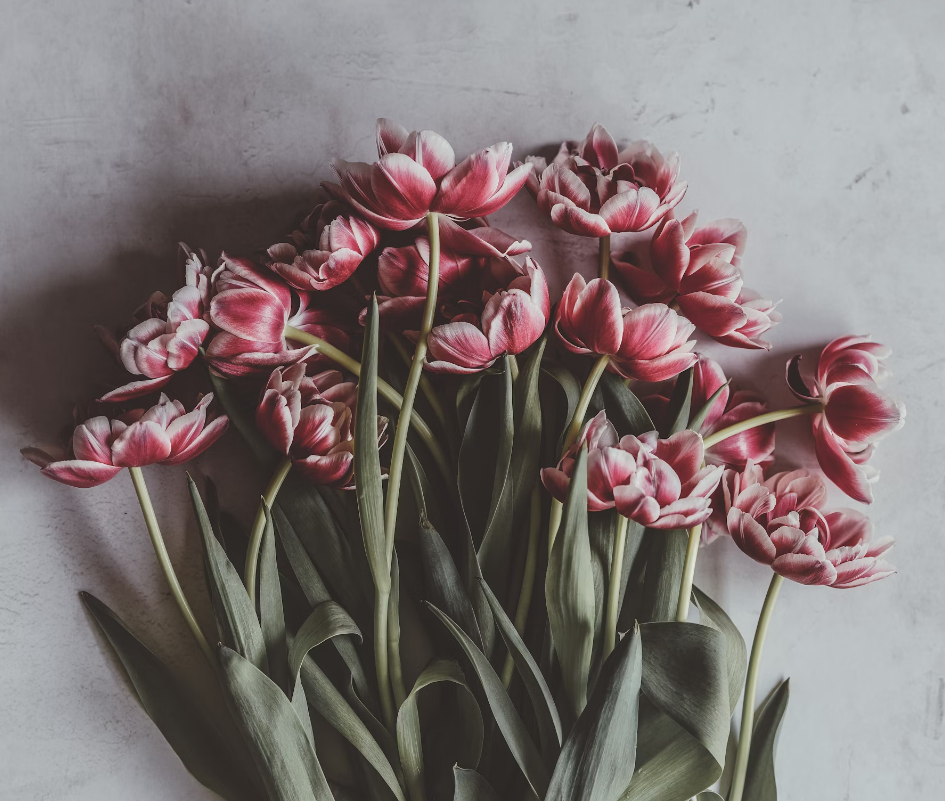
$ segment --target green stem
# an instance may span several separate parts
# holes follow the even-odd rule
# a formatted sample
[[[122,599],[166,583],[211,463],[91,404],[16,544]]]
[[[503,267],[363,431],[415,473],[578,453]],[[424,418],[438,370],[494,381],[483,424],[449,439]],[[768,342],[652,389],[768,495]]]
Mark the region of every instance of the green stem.
[[[776,601],[784,578],[775,572],[772,577],[764,602],[755,633],[746,678],[741,725],[731,788],[728,801],[741,801],[744,790],[754,719],[754,713],[759,667],[768,628]]]
[[[824,409],[821,403],[812,404],[769,412],[738,423],[714,433],[704,439],[705,450],[728,438],[748,430],[771,423],[790,418],[821,413]]]
[[[278,465],[265,489],[258,508],[249,540],[246,557],[244,582],[249,596],[255,607],[256,595],[256,578],[259,552],[266,525],[265,506],[272,507],[280,489],[292,466],[290,458],[284,458]]]
[[[374,628],[375,636],[374,648],[375,654],[375,666],[384,724],[390,732],[395,732],[395,719],[391,685],[389,673],[389,649],[388,634],[390,590],[384,591],[378,589],[375,596]]]
[[[514,617],[514,625],[519,634],[524,636],[525,628],[532,598],[537,570],[539,537],[541,520],[541,494],[540,485],[536,482],[532,490],[530,498],[530,515],[526,559],[521,587]],[[503,685],[507,688],[511,682],[514,666],[512,655],[508,653],[502,672]]]
[[[427,375],[421,374],[419,385],[421,391],[429,404],[444,430],[447,430],[448,423],[446,415],[442,405]],[[403,360],[408,367],[412,364],[412,356],[399,336],[392,334],[388,338],[393,345],[398,354]]]
[[[687,622],[688,616],[696,563],[701,539],[702,524],[700,524],[690,529],[685,562],[678,600],[676,618],[677,622]]]
[[[607,659],[615,648],[620,601],[621,576],[627,535],[628,519],[622,515],[618,515],[618,526],[615,535],[607,603],[606,609],[602,661]]]
[[[360,377],[361,363],[319,337],[287,325],[283,332],[285,337],[304,344],[315,346],[318,352],[355,375]],[[411,418],[411,424],[428,448],[448,484],[452,483],[456,480],[451,465],[430,427],[418,414],[414,413]],[[398,409],[402,409],[404,398],[390,384],[378,377],[377,382],[378,393]]]
[[[611,237],[608,235],[599,239],[599,277],[603,280],[608,280],[609,274]]]
[[[216,666],[215,655],[204,635],[183,592],[165,545],[147,488],[143,474],[140,467],[128,467],[155,553],[172,595],[184,619],[211,666]]]
[[[400,604],[400,587],[399,564],[395,558],[392,563],[392,588],[388,616],[388,652],[389,666],[395,709],[399,710],[406,699],[407,693],[402,670],[402,663],[400,655],[401,629],[399,616]]]

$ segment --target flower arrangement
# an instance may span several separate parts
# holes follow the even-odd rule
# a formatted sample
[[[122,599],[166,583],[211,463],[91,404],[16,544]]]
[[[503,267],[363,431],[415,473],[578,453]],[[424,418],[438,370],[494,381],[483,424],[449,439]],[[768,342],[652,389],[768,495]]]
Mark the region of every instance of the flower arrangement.
[[[744,287],[745,227],[733,218],[698,226],[695,214],[677,220],[675,210],[687,191],[678,160],[641,141],[621,149],[599,124],[581,142],[564,142],[551,164],[536,156],[512,165],[512,145],[501,142],[458,161],[444,137],[378,120],[375,163],[334,161],[338,182],[323,185],[328,196],[282,241],[259,253],[218,257],[182,246],[182,285],[169,299],[156,292],[119,335],[99,332],[132,379],[98,399],[65,448],[22,450],[49,478],[79,488],[96,487],[128,468],[162,572],[185,622],[202,651],[227,707],[214,711],[102,602],[83,592],[84,602],[123,664],[145,709],[194,777],[225,799],[430,800],[661,801],[721,798],[710,789],[729,767],[728,801],[775,799],[774,742],[789,697],[786,681],[756,710],[758,666],[782,580],[852,589],[892,575],[890,536],[873,538],[869,520],[860,510],[827,508],[828,480],[856,502],[872,502],[874,445],[904,422],[904,408],[881,389],[888,349],[864,336],[844,336],[824,346],[811,375],[790,359],[785,378],[800,405],[772,410],[762,395],[733,387],[717,363],[694,350],[696,329],[727,347],[766,351],[763,335],[782,320],[775,303]],[[145,483],[143,467],[184,464],[214,444],[233,425],[271,476],[247,535],[220,509],[212,482],[201,491],[188,476],[216,630],[197,619],[175,575]],[[556,304],[528,241],[494,228],[487,219],[525,187],[555,227],[599,241],[598,278],[574,275]],[[692,583],[699,549],[725,536],[773,575],[750,652],[724,610]],[[799,469],[773,473],[776,421],[806,416],[820,472]],[[195,373],[206,391],[190,406],[169,397],[181,372]],[[337,771],[322,745],[327,730],[339,736],[357,771]],[[611,254],[612,235],[649,231],[644,247]],[[733,762],[725,765],[730,724],[740,697],[743,716]]]

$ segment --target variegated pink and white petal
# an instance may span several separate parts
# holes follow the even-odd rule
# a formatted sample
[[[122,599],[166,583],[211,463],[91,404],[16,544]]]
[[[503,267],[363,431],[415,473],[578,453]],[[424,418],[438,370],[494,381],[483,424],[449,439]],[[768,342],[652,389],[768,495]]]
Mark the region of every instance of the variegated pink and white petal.
[[[620,514],[646,526],[651,526],[659,519],[660,509],[658,502],[638,487],[631,484],[626,484],[614,488],[614,496],[616,509]]]
[[[596,122],[580,145],[580,154],[587,162],[603,171],[608,171],[617,165],[618,150],[614,139],[604,126]]]
[[[648,382],[658,382],[667,380],[674,377],[695,364],[698,355],[690,352],[690,348],[696,343],[692,342],[689,346],[656,358],[647,360],[633,359],[625,360],[618,357],[611,361],[610,367],[625,377]]]
[[[681,483],[686,484],[699,471],[703,460],[703,439],[698,433],[688,430],[682,430],[665,439],[659,439],[653,452],[656,457],[669,465],[678,476]]]
[[[813,555],[802,553],[789,553],[777,557],[771,564],[773,570],[780,575],[801,584],[828,586],[833,585],[837,578],[837,569],[830,562]]]
[[[98,416],[88,420],[76,427],[72,437],[72,450],[78,460],[99,462],[105,464],[111,464],[111,444],[114,437],[112,433],[111,423],[107,417]]]
[[[764,527],[750,515],[736,508],[731,508],[727,516],[728,530],[737,546],[745,553],[753,559],[761,563],[770,565],[777,556],[777,551]]]
[[[185,438],[178,435],[180,443],[173,451],[170,457],[164,460],[161,464],[170,465],[178,465],[186,463],[202,453],[210,447],[221,437],[225,434],[229,426],[228,416],[222,415],[215,418],[203,426],[196,435]],[[169,433],[174,425],[169,428]]]
[[[327,404],[316,403],[302,408],[298,424],[296,426],[291,451],[296,458],[303,458],[309,455],[315,454],[326,455],[341,442],[341,436],[336,424],[336,416],[334,408]]]
[[[576,273],[572,278],[558,307],[558,320],[557,329],[566,345],[570,343],[602,355],[615,353],[619,350],[623,336],[623,318],[621,312],[619,295],[613,284],[603,279],[593,279],[585,284],[584,279]]]
[[[771,461],[775,446],[775,424],[770,424],[754,428],[731,437],[706,450],[706,460],[715,463],[744,467],[749,461],[759,464],[765,464]],[[705,436],[768,411],[767,404],[752,402],[738,403],[716,420],[712,426],[702,429]]]
[[[690,251],[686,244],[683,226],[679,221],[671,218],[665,218],[658,227],[650,244],[650,253],[651,263],[654,271],[663,281],[675,291],[679,291],[681,283],[688,270],[690,259]]]
[[[563,503],[566,501],[570,484],[570,477],[563,471],[557,468],[543,468],[541,471],[541,479],[544,486],[552,496],[554,498]]]
[[[488,201],[501,186],[507,172],[511,154],[511,145],[507,143],[499,143],[472,154],[457,165],[443,177],[432,210],[460,217],[475,216],[474,212]],[[523,184],[527,175],[522,180]]]
[[[676,293],[674,289],[670,287],[656,274],[637,266],[625,258],[612,257],[611,261],[615,270],[620,277],[622,285],[632,300],[638,304],[659,302],[668,303],[675,297]]]
[[[410,132],[397,151],[408,156],[429,172],[434,181],[437,181],[455,167],[455,153],[447,140],[438,133],[428,130]]]
[[[256,412],[255,418],[256,426],[270,444],[279,452],[287,455],[293,439],[295,428],[298,422],[301,411],[301,394],[297,392],[292,392],[285,395],[271,389],[265,391]]]
[[[112,445],[112,462],[117,467],[139,467],[162,462],[171,454],[171,442],[164,428],[152,420],[140,420],[127,427],[117,438]]]
[[[527,165],[521,165],[506,175],[500,187],[486,202],[472,210],[468,216],[473,217],[485,217],[495,213],[506,205],[520,191],[527,181],[530,174],[530,170]]]
[[[658,222],[665,212],[660,203],[660,199],[656,192],[647,187],[635,188],[631,183],[630,188],[618,192],[601,206],[600,215],[612,232],[633,232],[645,230]]]
[[[852,509],[843,509],[830,512],[824,515],[829,533],[828,550],[843,547],[849,547],[869,542],[872,534],[872,524],[868,517],[860,512]],[[887,538],[888,547],[892,547],[893,542],[892,538]],[[880,552],[871,552],[871,556],[878,556]]]
[[[141,381],[130,382],[107,393],[99,398],[99,402],[112,403],[118,403],[144,396],[160,389],[167,385],[173,377],[173,372],[160,377]]]
[[[567,201],[553,204],[550,209],[550,216],[553,223],[558,227],[572,234],[580,236],[599,238],[612,234],[611,229],[600,215],[585,210]]]
[[[681,310],[692,323],[711,336],[715,338],[731,335],[747,322],[747,316],[740,306],[729,299],[703,292],[697,292],[691,294],[678,296],[677,301]]]
[[[67,461],[52,462],[42,469],[42,474],[61,483],[78,488],[89,488],[99,486],[112,478],[121,471],[122,467],[114,466],[93,461],[79,460],[65,460]]]
[[[289,313],[289,307],[281,304],[274,297],[259,289],[231,289],[216,295],[211,302],[211,317],[215,325],[224,331],[246,340],[265,342],[280,341]]]
[[[649,527],[659,529],[691,528],[705,522],[711,514],[711,503],[708,498],[698,497],[685,497],[661,509],[659,518]]]
[[[877,385],[850,385],[836,387],[830,391],[825,404],[825,413],[828,424],[836,435],[851,443],[866,444],[878,441],[901,426],[904,418],[902,410],[897,402],[880,390]]]
[[[166,365],[171,371],[180,371],[186,369],[196,357],[209,331],[209,325],[202,319],[184,321],[167,344]]]
[[[425,366],[429,371],[461,374],[481,371],[492,364],[499,354],[495,354],[491,351],[487,338],[477,326],[467,322],[453,322],[443,325],[434,327],[428,338],[428,361]]]
[[[429,210],[437,191],[436,184],[428,171],[408,156],[400,153],[393,153],[382,156],[373,166],[371,172],[371,189],[374,195],[376,204],[375,208],[390,217],[402,220],[415,220],[424,216]]]
[[[487,303],[483,311],[481,321],[482,329],[488,341],[490,354],[497,355],[504,353],[517,355],[533,344],[542,334],[547,323],[546,313],[524,291],[515,290],[497,292]]]
[[[379,157],[391,153],[399,152],[406,142],[409,135],[407,129],[392,120],[385,118],[378,118],[376,121],[376,140]]]
[[[305,458],[293,460],[293,468],[308,481],[316,485],[333,486],[340,486],[346,483],[350,477],[353,470],[353,454],[347,451],[342,451],[325,455],[312,455]]]
[[[697,363],[693,366],[693,382],[691,402],[691,407],[694,412],[701,410],[717,391],[721,390],[708,411],[702,423],[702,429],[708,431],[725,412],[731,394],[731,390],[724,372],[717,362],[703,355],[699,355]]]
[[[867,465],[857,464],[845,450],[837,437],[824,422],[823,415],[816,415],[812,422],[816,457],[822,470],[842,491],[855,500],[865,503],[872,503],[873,498],[871,485],[879,478],[878,470]]]

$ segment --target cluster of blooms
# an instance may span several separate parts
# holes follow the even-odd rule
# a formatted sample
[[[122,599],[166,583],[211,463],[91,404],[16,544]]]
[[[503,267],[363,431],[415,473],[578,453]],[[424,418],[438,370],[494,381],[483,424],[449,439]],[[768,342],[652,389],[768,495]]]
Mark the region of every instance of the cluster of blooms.
[[[859,512],[821,512],[826,486],[820,477],[800,470],[762,477],[774,457],[774,423],[764,423],[725,437],[718,436],[769,411],[764,397],[730,387],[718,363],[694,352],[696,330],[735,348],[769,349],[761,336],[781,320],[774,303],[745,288],[742,264],[747,235],[740,221],[726,218],[698,227],[695,213],[678,220],[674,211],[686,193],[677,154],[665,156],[649,143],[635,142],[621,150],[605,128],[596,124],[582,142],[564,142],[551,164],[536,156],[511,166],[511,145],[501,141],[458,162],[448,141],[432,131],[411,132],[388,120],[377,121],[377,162],[335,161],[338,182],[323,185],[331,200],[316,207],[291,235],[256,257],[223,255],[212,265],[203,253],[183,247],[184,283],[169,299],[155,294],[120,341],[104,337],[134,380],[99,399],[117,404],[166,387],[174,375],[201,359],[220,376],[263,382],[255,420],[268,442],[313,483],[349,488],[354,482],[352,436],[357,388],[311,338],[356,357],[367,291],[376,290],[382,327],[389,334],[417,340],[428,296],[434,219],[439,253],[438,292],[424,366],[429,373],[468,374],[485,370],[504,354],[522,354],[550,328],[564,352],[597,359],[628,380],[664,383],[643,400],[657,427],[662,428],[674,377],[693,368],[692,410],[705,409],[697,431],[620,437],[603,412],[592,419],[556,466],[543,469],[543,484],[556,499],[564,500],[579,449],[588,449],[588,510],[610,509],[653,529],[705,526],[704,542],[728,534],[749,556],[796,581],[849,588],[888,575],[891,569],[879,558],[892,540],[869,543],[869,524]],[[877,471],[868,463],[877,441],[903,423],[904,410],[878,387],[888,349],[863,337],[844,337],[823,349],[811,384],[802,378],[797,357],[788,365],[788,384],[810,406],[816,454],[824,474],[852,498],[869,503]],[[208,394],[191,413],[162,394],[156,407],[87,421],[74,430],[71,460],[30,448],[27,453],[52,478],[82,488],[102,484],[126,466],[180,463],[207,448],[227,427],[225,415],[207,422]],[[527,242],[496,229],[485,219],[512,199],[525,186],[554,225],[574,235],[606,239],[605,256],[618,281],[573,275],[553,313],[547,281]],[[611,234],[653,230],[643,248],[609,258]],[[622,307],[618,284],[637,305]],[[378,421],[378,443],[385,441],[386,420]]]

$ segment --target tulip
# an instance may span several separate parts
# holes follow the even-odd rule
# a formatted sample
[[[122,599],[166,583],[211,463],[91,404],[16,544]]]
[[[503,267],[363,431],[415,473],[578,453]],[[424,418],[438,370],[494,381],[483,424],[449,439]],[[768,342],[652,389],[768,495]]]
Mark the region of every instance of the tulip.
[[[695,364],[697,357],[692,351],[696,342],[687,340],[695,328],[691,323],[664,304],[647,304],[631,310],[621,308],[617,289],[608,281],[596,278],[587,283],[581,275],[575,274],[566,289],[556,311],[555,330],[562,345],[573,353],[611,356],[610,367],[625,377],[654,382],[669,379]]]
[[[904,425],[905,407],[881,391],[878,382],[888,375],[883,363],[890,353],[889,348],[862,336],[848,336],[833,341],[824,348],[818,359],[813,385],[809,387],[800,373],[800,356],[794,357],[787,365],[787,381],[793,393],[803,401],[821,403],[822,412],[813,417],[812,424],[817,458],[825,474],[850,497],[865,503],[872,502],[872,483],[879,479],[879,471],[868,463],[877,442]]]
[[[777,304],[743,288],[743,279],[739,264],[747,236],[743,225],[737,219],[718,220],[696,230],[696,212],[683,220],[665,218],[657,228],[648,248],[651,271],[635,265],[633,254],[613,258],[614,267],[618,271],[631,298],[638,303],[658,302],[675,303],[693,323],[718,341],[734,347],[769,349],[771,345],[758,337],[782,319],[775,309]]]
[[[893,538],[887,537],[871,543],[871,523],[865,516],[853,510],[842,510],[824,513],[821,508],[826,495],[826,487],[820,478],[803,470],[777,474],[763,482],[761,467],[750,464],[740,473],[726,469],[723,485],[729,530],[738,547],[758,562],[769,565],[778,574],[799,583],[845,588],[860,586],[889,576],[896,570],[881,558],[894,544]]]
[[[351,276],[366,256],[376,248],[380,240],[380,234],[374,226],[352,214],[346,214],[343,205],[333,201],[317,207],[302,223],[302,231],[295,232],[296,244],[280,243],[269,248],[270,268],[285,279],[290,286],[300,290],[327,290],[342,283]]]
[[[613,233],[646,230],[654,225],[682,200],[687,188],[687,183],[677,183],[679,159],[675,153],[667,159],[653,146],[644,142],[635,142],[619,153],[613,139],[603,126],[595,124],[583,142],[564,142],[552,164],[546,164],[544,158],[530,157],[526,162],[535,172],[528,185],[537,198],[538,204],[556,226],[576,235],[603,238]]]
[[[281,278],[244,258],[235,258],[222,254],[224,269],[216,280],[216,293],[211,302],[210,313],[214,325],[221,330],[212,340],[207,350],[207,357],[214,369],[225,375],[234,376],[252,375],[280,366],[305,361],[310,364],[325,363],[314,347],[293,347],[293,342],[284,337],[285,326],[291,326],[324,339],[343,351],[350,348],[350,337],[334,314],[326,310],[308,308],[312,298],[310,293],[294,290]]]
[[[389,120],[379,119],[375,128],[379,158],[373,165],[339,159],[331,163],[341,183],[322,184],[331,196],[348,204],[359,214],[378,227],[390,230],[406,230],[418,224],[431,212],[462,219],[487,216],[502,208],[523,186],[532,170],[531,165],[522,165],[508,173],[512,144],[502,142],[473,154],[456,166],[453,149],[443,137],[432,131],[407,132],[405,128]]]
[[[213,398],[212,393],[202,397],[194,409],[188,413],[181,403],[162,394],[159,403],[147,410],[136,410],[116,419],[100,416],[89,419],[76,428],[71,439],[70,453],[54,454],[35,448],[24,449],[23,455],[42,468],[43,475],[68,485],[83,488],[98,486],[113,478],[123,468],[141,467],[153,464],[178,465],[195,458],[220,438],[228,427],[228,418],[223,415],[208,419],[206,410]]]

